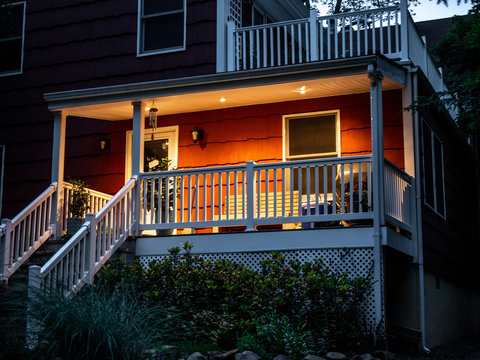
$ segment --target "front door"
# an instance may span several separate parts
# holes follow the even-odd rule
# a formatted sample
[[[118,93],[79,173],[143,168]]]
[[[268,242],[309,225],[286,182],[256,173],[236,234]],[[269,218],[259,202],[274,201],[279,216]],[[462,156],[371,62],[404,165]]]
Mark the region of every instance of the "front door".
[[[143,171],[145,172],[158,170],[159,165],[163,159],[168,158],[170,161],[170,168],[175,168],[177,165],[177,153],[178,131],[178,126],[156,128],[158,129],[154,131],[150,129],[145,129],[144,142],[144,166]],[[127,131],[126,157],[125,170],[125,183],[132,177],[131,166],[132,136],[132,131]]]

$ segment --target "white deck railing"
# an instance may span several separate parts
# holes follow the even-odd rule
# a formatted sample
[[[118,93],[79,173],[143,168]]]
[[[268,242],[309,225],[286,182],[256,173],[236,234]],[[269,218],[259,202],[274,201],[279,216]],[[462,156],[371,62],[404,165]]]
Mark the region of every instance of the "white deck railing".
[[[94,190],[90,189],[86,189],[89,194],[88,208],[88,212],[96,214],[100,209],[102,209],[105,205],[112,197],[111,195]],[[72,215],[69,206],[71,202],[72,193],[73,185],[67,182],[64,182],[64,205],[62,227],[62,231],[66,233],[66,218],[71,217]]]
[[[96,215],[89,213],[83,226],[43,267],[35,266],[30,266],[30,281],[38,287],[47,292],[59,290],[66,294],[78,291],[86,283],[92,283],[95,274],[132,232],[134,226],[135,200],[134,191],[137,178],[134,176]]]
[[[359,156],[264,164],[249,162],[246,165],[149,173],[140,174],[141,203],[139,209],[139,230],[228,226],[244,226],[251,231],[258,225],[295,223],[300,222],[323,222],[372,218],[372,177],[371,156]]]
[[[403,171],[387,160],[385,160],[384,182],[385,194],[385,209],[386,219],[394,224],[399,226],[407,231],[412,232],[412,229],[414,217],[414,209],[415,203],[413,178]]]
[[[0,278],[6,280],[51,236],[54,230],[51,219],[52,213],[52,205],[55,198],[57,187],[57,183],[52,183],[48,188],[12,220],[7,219],[3,219],[0,228],[0,269],[1,273]]]
[[[229,23],[229,47],[227,57],[229,71],[242,70],[297,64],[313,61],[346,58],[374,54],[378,52],[392,58],[400,58],[402,49],[402,31],[407,31],[406,27],[402,25],[401,6],[393,6],[383,8],[318,17],[313,15],[309,18],[234,29],[233,23]]]

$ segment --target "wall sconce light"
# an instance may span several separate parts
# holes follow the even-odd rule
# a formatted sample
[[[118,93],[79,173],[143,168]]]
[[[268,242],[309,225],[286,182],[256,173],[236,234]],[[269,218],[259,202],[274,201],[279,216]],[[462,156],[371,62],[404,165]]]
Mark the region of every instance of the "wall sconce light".
[[[192,140],[195,145],[198,141],[203,139],[203,129],[198,129],[196,126],[195,128],[191,130]]]
[[[110,139],[106,138],[103,134],[100,139],[97,141],[99,148],[100,151],[105,151],[103,150],[109,149],[110,145]]]

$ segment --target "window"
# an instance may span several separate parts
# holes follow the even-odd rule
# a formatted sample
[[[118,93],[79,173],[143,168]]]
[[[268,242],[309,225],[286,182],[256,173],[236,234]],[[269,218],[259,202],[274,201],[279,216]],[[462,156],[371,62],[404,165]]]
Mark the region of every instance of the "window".
[[[328,112],[322,112],[293,115],[284,116],[284,153],[286,161],[340,156],[340,115],[339,111],[330,111]],[[307,189],[307,176],[304,168],[302,171],[302,193],[306,193]],[[310,193],[314,193],[315,189],[315,174],[312,170],[310,173]],[[318,174],[319,188],[323,190],[324,168],[321,167]],[[292,185],[294,189],[298,189],[298,177],[296,171],[293,175],[294,182]],[[331,180],[332,174],[332,168],[330,165],[327,169],[327,178]],[[332,193],[331,182],[327,182],[327,192]]]
[[[0,220],[2,217],[2,205],[3,187],[4,169],[5,151],[5,147],[4,145],[0,145]]]
[[[0,76],[4,76],[18,74],[22,73],[23,59],[23,46],[24,38],[25,16],[25,3],[21,2],[3,6],[0,9]]]
[[[424,185],[424,202],[438,214],[442,217],[445,217],[445,195],[444,176],[443,153],[443,145],[439,138],[424,120],[423,123],[423,163],[424,177],[423,181]]]
[[[186,0],[139,0],[138,43],[137,53],[139,56],[169,52],[183,50],[185,49]]]
[[[323,112],[284,116],[285,136],[285,156],[286,160],[315,158],[321,157],[340,156],[339,111]]]

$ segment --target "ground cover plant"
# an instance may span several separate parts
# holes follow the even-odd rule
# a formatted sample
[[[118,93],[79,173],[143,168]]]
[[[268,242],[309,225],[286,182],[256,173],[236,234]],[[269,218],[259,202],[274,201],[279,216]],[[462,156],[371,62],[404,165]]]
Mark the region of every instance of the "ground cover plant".
[[[129,266],[119,263],[107,266],[98,280],[98,284],[112,293],[128,290],[141,296],[146,302],[162,306],[171,315],[163,320],[163,326],[179,329],[175,339],[177,344],[191,344],[201,346],[214,344],[218,349],[230,349],[236,347],[255,351],[268,360],[281,352],[299,360],[309,353],[321,354],[333,349],[351,353],[363,350],[371,344],[372,335],[362,318],[360,308],[363,301],[372,288],[372,281],[361,277],[351,278],[345,273],[332,274],[320,259],[307,264],[294,261],[287,262],[280,253],[272,253],[270,259],[262,262],[260,272],[226,260],[213,261],[191,253],[192,246],[187,243],[181,248],[170,249],[170,255],[145,267],[139,263]]]

